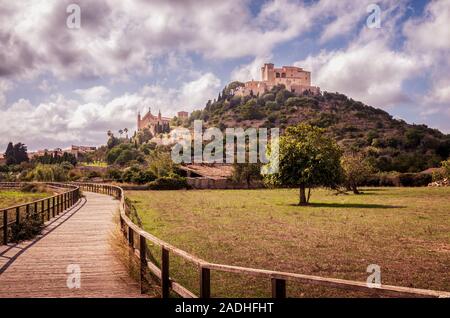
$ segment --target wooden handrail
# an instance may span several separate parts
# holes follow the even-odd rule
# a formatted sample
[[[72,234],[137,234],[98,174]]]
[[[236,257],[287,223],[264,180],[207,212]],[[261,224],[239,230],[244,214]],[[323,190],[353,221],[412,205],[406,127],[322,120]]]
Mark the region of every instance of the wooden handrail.
[[[0,225],[0,229],[3,237],[2,241],[3,245],[8,244],[10,235],[9,230],[13,224],[20,224],[21,216],[21,209],[25,208],[27,218],[32,208],[33,212],[41,215],[43,224],[44,223],[47,215],[47,220],[49,220],[57,215],[64,210],[70,208],[78,202],[80,198],[80,187],[71,184],[51,182],[34,182],[34,184],[39,184],[58,189],[68,189],[70,190],[51,196],[26,203],[0,209],[2,211],[3,221]],[[16,182],[10,183],[4,182],[0,182],[0,188],[18,188],[31,183],[21,182]],[[13,211],[15,215],[14,219],[9,220],[9,211]]]
[[[127,211],[131,208],[127,206],[123,189],[119,186],[91,183],[75,183],[88,191],[109,194],[120,200],[120,220],[122,231],[129,243],[134,255],[140,260],[141,284],[146,279],[145,274],[148,270],[162,282],[162,295],[168,298],[170,289],[183,297],[196,297],[196,295],[172,279],[169,274],[169,252],[179,256],[197,266],[199,271],[200,283],[200,297],[209,298],[211,293],[210,270],[242,274],[254,276],[261,276],[271,280],[272,286],[272,297],[282,298],[286,297],[286,281],[317,285],[356,291],[361,291],[380,296],[409,297],[427,297],[450,298],[450,292],[386,285],[382,285],[378,287],[370,286],[366,282],[322,277],[310,275],[243,267],[211,263],[199,258],[168,243],[143,230],[130,220]],[[162,248],[162,270],[146,258],[147,252],[146,239]],[[134,244],[134,237],[140,242],[136,250]]]

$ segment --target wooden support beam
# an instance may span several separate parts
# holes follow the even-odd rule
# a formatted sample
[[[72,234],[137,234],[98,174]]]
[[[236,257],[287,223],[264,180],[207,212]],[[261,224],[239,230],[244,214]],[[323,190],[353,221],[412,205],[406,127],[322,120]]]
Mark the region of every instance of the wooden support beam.
[[[201,267],[200,268],[200,298],[210,298],[210,270],[209,268]]]
[[[162,246],[162,250],[161,271],[161,286],[162,290],[161,294],[162,298],[169,298],[170,294],[170,288],[169,267],[169,251],[163,247]]]
[[[271,278],[272,290],[272,298],[286,298],[286,281],[282,279]]]

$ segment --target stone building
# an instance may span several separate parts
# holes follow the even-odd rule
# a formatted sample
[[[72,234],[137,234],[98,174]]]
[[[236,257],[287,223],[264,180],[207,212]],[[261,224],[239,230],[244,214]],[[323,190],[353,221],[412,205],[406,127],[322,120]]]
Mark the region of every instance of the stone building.
[[[305,91],[309,91],[314,94],[320,93],[320,88],[311,85],[311,73],[295,66],[284,66],[280,68],[275,68],[273,63],[266,63],[261,69],[261,81],[257,81],[253,80],[245,83],[244,86],[237,89],[236,94],[240,96],[246,96],[251,94],[256,95],[261,95],[268,91],[273,87],[277,85],[282,84],[289,90],[294,93],[300,94]]]
[[[151,109],[149,107],[149,111],[141,118],[140,112],[138,113],[137,122],[137,127],[139,131],[147,127],[153,135],[161,133],[166,133],[170,132],[170,122],[171,118],[161,116],[160,110],[157,116],[156,116],[151,113]]]

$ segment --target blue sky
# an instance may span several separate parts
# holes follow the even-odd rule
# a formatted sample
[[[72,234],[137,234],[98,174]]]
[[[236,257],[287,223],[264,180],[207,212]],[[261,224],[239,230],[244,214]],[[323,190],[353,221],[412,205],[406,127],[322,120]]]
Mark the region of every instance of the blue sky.
[[[215,98],[222,87],[232,80],[259,79],[259,68],[263,62],[272,62],[278,65],[296,65],[311,71],[313,84],[327,91],[338,91],[370,105],[381,108],[411,123],[423,123],[450,133],[450,1],[366,0],[315,1],[277,0],[272,1],[136,0],[128,2],[111,0],[49,1],[24,0],[19,3],[2,1],[0,8],[0,147],[5,147],[9,140],[26,142],[30,149],[65,147],[72,144],[97,145],[105,142],[107,130],[135,129],[136,113],[151,108],[155,114],[160,108],[164,115],[170,116],[181,110],[202,109],[207,100]],[[81,29],[69,29],[66,25],[68,4],[76,2],[80,7]],[[366,10],[373,2],[381,8],[381,28],[368,28],[366,21],[371,13]]]

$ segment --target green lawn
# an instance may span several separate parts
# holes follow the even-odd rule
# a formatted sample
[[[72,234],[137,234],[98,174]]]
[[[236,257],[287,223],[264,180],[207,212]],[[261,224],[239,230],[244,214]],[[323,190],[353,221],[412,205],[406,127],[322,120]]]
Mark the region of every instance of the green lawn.
[[[381,267],[383,284],[450,291],[450,188],[367,188],[362,195],[336,195],[326,190],[313,191],[310,207],[297,207],[298,191],[294,189],[252,190],[127,191],[127,196],[132,199],[147,231],[168,242],[208,261],[234,265],[277,270],[329,277],[367,281],[366,267],[370,264],[377,264]],[[270,282],[245,276],[212,272],[212,296],[270,296]],[[291,283],[288,287],[288,296],[304,297],[337,296],[361,296],[365,294],[347,292],[329,288],[321,288]],[[176,258],[171,258],[171,276],[194,291],[198,291],[198,273],[195,268]]]
[[[32,192],[23,192],[19,190],[0,190],[0,209],[9,207],[25,203],[30,202],[47,197],[53,194],[46,192],[30,193]]]

